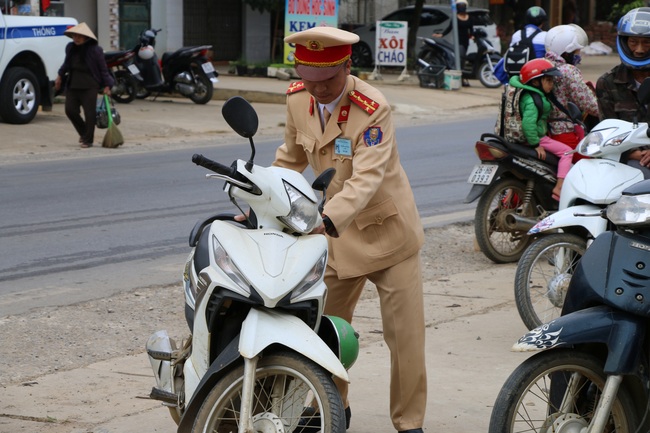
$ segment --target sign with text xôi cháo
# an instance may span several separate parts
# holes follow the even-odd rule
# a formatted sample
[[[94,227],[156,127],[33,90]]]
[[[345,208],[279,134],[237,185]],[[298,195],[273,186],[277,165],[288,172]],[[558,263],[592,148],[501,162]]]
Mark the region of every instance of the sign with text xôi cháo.
[[[377,21],[376,42],[376,54],[375,65],[402,66],[406,66],[408,27],[407,21]]]

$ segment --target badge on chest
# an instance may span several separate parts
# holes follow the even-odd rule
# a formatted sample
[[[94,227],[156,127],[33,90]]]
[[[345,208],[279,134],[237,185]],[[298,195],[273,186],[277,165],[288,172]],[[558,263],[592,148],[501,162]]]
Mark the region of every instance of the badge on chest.
[[[351,140],[348,138],[340,137],[335,139],[334,148],[335,155],[340,156],[352,156],[352,147]]]

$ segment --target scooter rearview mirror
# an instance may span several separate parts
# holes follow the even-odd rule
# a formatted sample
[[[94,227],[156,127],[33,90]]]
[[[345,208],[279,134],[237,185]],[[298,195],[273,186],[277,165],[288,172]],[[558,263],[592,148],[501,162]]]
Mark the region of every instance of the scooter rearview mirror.
[[[313,181],[312,186],[313,190],[322,191],[322,199],[320,204],[318,208],[320,213],[322,213],[324,208],[326,197],[326,190],[328,187],[336,172],[335,168],[329,168],[324,171]]]
[[[249,139],[251,150],[251,155],[245,167],[250,171],[252,169],[255,152],[255,148],[252,137],[256,134],[259,122],[257,114],[249,102],[239,96],[234,96],[227,100],[222,109],[222,115],[231,128],[241,136]]]
[[[312,186],[313,189],[319,191],[325,191],[329,185],[332,179],[336,172],[336,169],[332,168],[329,168],[324,171],[313,181]]]
[[[234,96],[227,100],[222,109],[222,115],[231,128],[241,136],[247,138],[251,138],[256,134],[258,126],[258,117],[254,109],[250,104],[250,103],[240,96]]]

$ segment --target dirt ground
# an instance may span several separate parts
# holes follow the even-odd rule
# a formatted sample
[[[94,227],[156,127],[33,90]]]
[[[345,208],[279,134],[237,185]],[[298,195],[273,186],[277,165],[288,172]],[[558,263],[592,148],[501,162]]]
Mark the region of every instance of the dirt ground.
[[[187,332],[183,311],[184,300],[180,283],[171,286],[143,288],[100,300],[63,307],[41,309],[22,315],[0,318],[0,340],[3,346],[3,367],[0,371],[0,386],[28,382],[40,376],[82,367],[100,361],[119,356],[142,353],[149,335],[159,329],[166,329],[180,340]],[[473,251],[473,227],[467,223],[426,230],[426,242],[422,251],[423,279],[430,282],[458,273],[484,270],[494,266],[479,252]],[[367,285],[361,302],[371,308],[378,300],[373,286]],[[368,345],[382,339],[382,334],[367,330],[362,343]],[[363,331],[364,323],[361,317],[354,326]]]

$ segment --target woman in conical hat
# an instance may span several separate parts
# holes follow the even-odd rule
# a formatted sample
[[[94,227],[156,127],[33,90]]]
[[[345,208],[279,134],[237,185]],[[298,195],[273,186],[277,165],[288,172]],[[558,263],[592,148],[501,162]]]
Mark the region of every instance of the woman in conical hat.
[[[83,22],[67,30],[63,33],[73,40],[66,47],[66,56],[55,81],[55,90],[64,90],[66,95],[65,108],[66,115],[72,123],[79,136],[79,142],[82,148],[92,147],[94,139],[97,94],[102,93],[110,95],[110,89],[114,84],[114,80],[107,67],[102,48],[98,45],[97,38],[86,23]],[[62,78],[66,77],[64,86]]]

